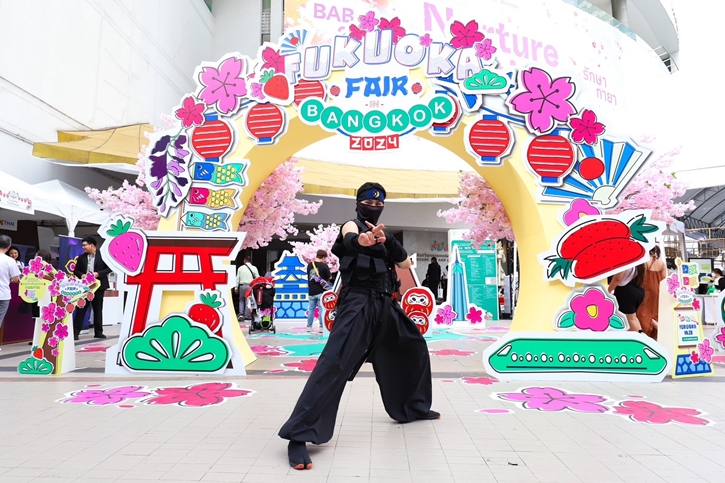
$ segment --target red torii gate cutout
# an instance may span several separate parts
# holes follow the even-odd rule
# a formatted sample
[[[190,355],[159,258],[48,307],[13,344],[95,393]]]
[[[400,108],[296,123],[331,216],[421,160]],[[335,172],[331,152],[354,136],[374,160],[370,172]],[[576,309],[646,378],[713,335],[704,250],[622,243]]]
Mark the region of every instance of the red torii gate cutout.
[[[214,270],[213,257],[230,259],[240,241],[238,237],[191,238],[160,236],[148,234],[148,248],[145,264],[140,274],[126,277],[126,284],[130,286],[138,286],[136,309],[129,336],[143,332],[147,326],[153,294],[156,287],[168,287],[176,285],[198,285],[203,289],[215,290],[229,282],[229,272],[222,270]],[[173,256],[173,270],[159,270],[162,256]],[[186,256],[198,258],[198,265],[195,270],[184,269],[184,265]]]

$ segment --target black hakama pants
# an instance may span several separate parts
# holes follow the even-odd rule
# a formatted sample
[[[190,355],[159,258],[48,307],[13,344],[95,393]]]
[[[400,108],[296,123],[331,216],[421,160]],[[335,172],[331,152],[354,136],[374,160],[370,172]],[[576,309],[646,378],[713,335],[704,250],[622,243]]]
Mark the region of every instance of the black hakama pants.
[[[279,436],[284,439],[317,444],[327,443],[332,437],[339,405],[346,383],[352,378],[366,359],[371,360],[385,409],[392,419],[402,423],[414,421],[427,414],[432,405],[432,387],[430,361],[427,344],[414,323],[407,318],[397,303],[393,303],[387,294],[353,290],[344,292],[339,302],[333,330],[302,392],[290,418],[281,428]]]

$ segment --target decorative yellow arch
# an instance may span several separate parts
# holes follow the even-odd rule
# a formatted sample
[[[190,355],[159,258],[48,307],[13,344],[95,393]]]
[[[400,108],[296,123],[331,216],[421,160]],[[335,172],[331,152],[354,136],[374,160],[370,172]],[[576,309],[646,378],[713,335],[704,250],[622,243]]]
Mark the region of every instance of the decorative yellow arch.
[[[464,137],[465,129],[462,124],[449,136],[433,136],[427,130],[415,134],[447,149],[471,165],[490,185],[502,202],[511,221],[518,244],[521,274],[520,297],[511,327],[511,331],[540,332],[553,332],[552,319],[564,302],[570,290],[559,282],[544,282],[537,255],[550,249],[550,241],[562,230],[557,216],[562,207],[537,203],[536,194],[537,186],[532,175],[527,171],[522,160],[523,141],[517,143],[511,156],[499,167],[479,166],[465,148]],[[227,157],[228,163],[234,160],[247,159],[250,165],[248,173],[249,182],[240,196],[240,206],[246,207],[261,184],[280,164],[306,147],[336,134],[302,123],[294,107],[288,107],[286,111],[289,119],[286,133],[281,142],[271,146],[259,146],[246,137],[240,137],[235,152]],[[175,216],[162,220],[159,230],[175,230],[177,221]],[[230,226],[238,226],[244,212],[244,207],[235,213]],[[515,135],[520,141],[529,135],[523,128],[515,127]],[[464,125],[477,121],[474,116],[467,116],[461,121]],[[237,132],[245,132],[240,119],[236,123]],[[380,182],[384,185],[385,180],[372,180]]]

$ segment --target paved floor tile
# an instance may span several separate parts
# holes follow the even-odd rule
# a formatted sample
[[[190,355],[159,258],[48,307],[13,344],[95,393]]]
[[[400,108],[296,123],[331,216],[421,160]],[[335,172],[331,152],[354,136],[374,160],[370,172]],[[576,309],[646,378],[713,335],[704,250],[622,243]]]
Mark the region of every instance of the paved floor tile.
[[[262,356],[248,367],[248,377],[104,376],[98,353],[77,353],[78,365],[87,369],[51,379],[20,377],[13,368],[27,355],[27,345],[4,346],[0,360],[0,483],[171,482],[319,483],[494,482],[585,483],[720,482],[725,471],[725,377],[717,364],[715,378],[666,381],[660,384],[600,383],[494,382],[490,384],[466,384],[464,378],[487,378],[479,357],[488,342],[470,339],[473,335],[501,336],[503,332],[474,332],[466,328],[436,329],[438,336],[428,342],[431,349],[475,350],[475,356],[432,356],[434,408],[443,414],[443,419],[401,425],[387,418],[370,365],[366,365],[342,396],[334,437],[326,444],[309,448],[315,466],[307,472],[288,468],[285,443],[276,433],[289,415],[309,373],[299,371],[265,372],[312,356]],[[61,403],[67,394],[125,386],[141,386],[147,393],[163,387],[184,387],[211,382],[231,383],[236,388],[254,391],[251,396],[226,398],[212,406],[148,405],[138,398],[106,405]],[[526,387],[554,387],[572,394],[591,394],[604,396],[604,413],[585,413],[570,409],[559,411],[536,410],[506,400],[495,395],[520,393]],[[657,424],[615,413],[619,401],[646,402],[661,408],[686,408],[696,419]],[[255,336],[249,340],[252,346],[278,346],[287,348],[322,343],[319,336],[299,339],[294,325],[280,324],[276,337]],[[505,409],[506,413],[484,413],[480,409]],[[94,341],[83,337],[79,347]]]

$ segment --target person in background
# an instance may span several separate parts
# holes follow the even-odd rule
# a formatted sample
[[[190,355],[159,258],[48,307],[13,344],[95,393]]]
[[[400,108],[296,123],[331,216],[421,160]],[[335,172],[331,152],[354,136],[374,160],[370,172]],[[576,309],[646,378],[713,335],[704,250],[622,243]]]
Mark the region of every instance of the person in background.
[[[441,278],[442,298],[443,302],[445,302],[447,298],[447,289],[448,283],[447,274],[444,268],[441,271]]]
[[[721,292],[725,290],[725,277],[723,277],[723,272],[720,268],[715,268],[712,275],[713,279],[712,283],[717,291]]]
[[[438,300],[438,289],[441,279],[441,267],[438,263],[436,257],[432,257],[430,262],[428,266],[427,272],[428,286],[433,294],[434,299]]]
[[[239,298],[240,308],[239,313],[244,319],[249,318],[249,311],[246,302],[246,294],[250,287],[251,281],[260,276],[256,267],[251,263],[251,259],[249,255],[245,255],[243,259],[243,263],[239,268],[237,272],[236,282],[237,288],[234,290],[237,290],[239,294]]]
[[[19,283],[20,270],[14,260],[6,254],[10,250],[12,241],[7,235],[0,235],[0,327],[1,327],[8,310],[11,298],[10,283]]]
[[[645,271],[643,287],[645,292],[645,296],[642,304],[637,311],[637,318],[641,324],[643,333],[656,340],[658,333],[658,315],[660,282],[667,277],[667,268],[665,263],[660,259],[661,255],[660,247],[656,246],[649,251],[650,260],[645,263]]]
[[[313,326],[315,310],[320,307],[320,298],[323,292],[332,288],[331,281],[332,275],[328,265],[325,263],[328,255],[325,250],[321,249],[317,251],[315,260],[309,263],[307,267],[308,285],[308,301],[307,332],[313,332]],[[322,317],[320,317],[319,326],[320,333],[323,331],[322,324]]]
[[[20,259],[20,252],[16,247],[12,246],[11,246],[7,252],[7,255],[15,261],[18,268],[22,273],[24,266],[21,260]]]
[[[629,325],[629,330],[634,331],[643,332],[640,322],[637,317],[637,311],[643,302],[645,295],[644,285],[645,271],[645,265],[641,264],[636,267],[631,268],[618,273],[612,277],[608,288],[609,292],[614,294],[618,304],[619,311],[626,315]]]
[[[103,333],[103,304],[105,292],[109,287],[108,275],[112,272],[102,258],[100,251],[97,250],[97,242],[94,237],[89,236],[82,239],[81,243],[84,253],[78,257],[73,274],[75,277],[79,278],[88,273],[93,273],[95,277],[101,284],[94,293],[93,300],[83,306],[76,309],[73,315],[74,335],[74,340],[79,340],[79,336],[82,329],[85,316],[89,306],[93,307],[93,315],[94,337],[98,339],[105,339],[106,337]]]
[[[40,328],[43,322],[40,313],[39,305],[47,306],[51,301],[50,291],[46,290],[42,298],[37,302],[30,304],[32,317],[36,319],[36,329],[34,332],[34,340],[27,345],[38,345],[41,332]],[[46,250],[40,250],[36,253],[36,257],[40,257],[45,262],[52,265],[52,256],[50,252]]]

